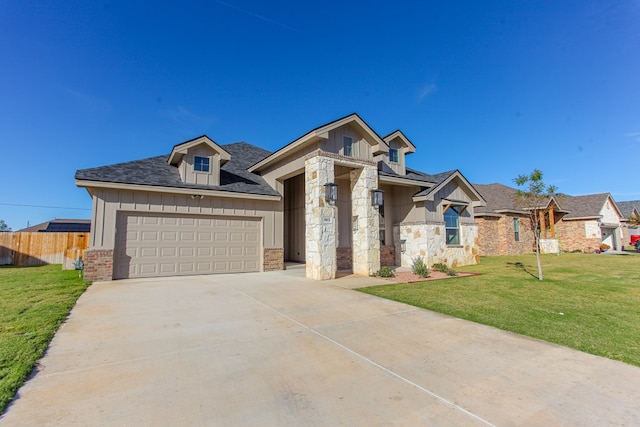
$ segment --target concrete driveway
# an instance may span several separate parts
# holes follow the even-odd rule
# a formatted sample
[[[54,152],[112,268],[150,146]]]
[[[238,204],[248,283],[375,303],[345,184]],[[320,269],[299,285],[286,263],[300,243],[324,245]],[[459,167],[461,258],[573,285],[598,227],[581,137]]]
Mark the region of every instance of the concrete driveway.
[[[317,282],[305,279],[301,269],[282,272],[136,280],[96,283],[80,298],[69,319],[56,336],[36,375],[19,392],[18,398],[0,420],[0,425],[280,425],[436,425],[455,426],[478,425],[582,425],[640,425],[640,369],[635,367],[367,295],[347,288],[377,280],[364,278]]]

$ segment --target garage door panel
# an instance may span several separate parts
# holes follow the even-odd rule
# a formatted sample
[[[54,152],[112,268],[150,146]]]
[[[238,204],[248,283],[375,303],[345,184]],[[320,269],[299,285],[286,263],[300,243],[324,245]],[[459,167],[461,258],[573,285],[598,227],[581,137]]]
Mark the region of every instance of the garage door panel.
[[[160,263],[160,267],[159,271],[165,274],[174,273],[178,271],[176,263],[172,262],[170,263]]]
[[[177,225],[178,223],[178,218],[174,217],[162,217],[162,224],[166,226]]]
[[[224,273],[254,271],[259,271],[261,254],[260,245],[260,234],[261,222],[257,219],[222,217],[210,217],[182,214],[147,214],[121,213],[118,217],[118,223],[114,261],[114,278],[149,277],[167,275]]]
[[[198,247],[197,250],[197,257],[208,257],[212,256],[212,248],[210,247]]]
[[[161,236],[162,240],[165,241],[176,241],[178,235],[176,231],[162,231]]]
[[[245,261],[245,263],[244,268],[247,270],[251,270],[258,269],[258,262],[256,261]]]
[[[196,232],[180,232],[180,240],[183,241],[189,240],[190,241],[195,241]]]
[[[142,258],[154,258],[158,256],[158,248],[152,247],[142,247],[144,248],[140,248],[138,257],[139,256]]]
[[[194,255],[194,248],[192,247],[180,247],[179,250],[179,256],[182,257],[193,257]]]
[[[141,240],[150,241],[158,241],[158,232],[156,231],[143,231],[141,234]]]
[[[252,256],[257,258],[258,254],[258,252],[257,248],[253,247],[245,247],[245,252],[244,254],[248,256]]]
[[[138,274],[143,275],[159,273],[158,265],[154,263],[152,264],[143,263],[138,265]]]

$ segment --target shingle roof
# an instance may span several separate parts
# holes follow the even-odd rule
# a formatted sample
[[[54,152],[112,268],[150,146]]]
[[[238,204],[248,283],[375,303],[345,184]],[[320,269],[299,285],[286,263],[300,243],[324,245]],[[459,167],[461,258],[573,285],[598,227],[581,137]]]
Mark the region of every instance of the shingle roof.
[[[625,218],[629,218],[634,212],[634,208],[636,211],[640,211],[640,200],[637,200],[633,201],[628,201],[616,202],[616,203],[622,214]]]
[[[81,170],[76,171],[75,178],[79,180],[158,186],[180,188],[227,191],[263,195],[280,195],[277,191],[267,184],[263,178],[247,171],[248,167],[269,155],[270,151],[242,142],[221,146],[231,154],[231,159],[220,169],[220,186],[211,186],[185,183],[181,179],[177,167],[167,164],[168,154],[140,160]]]
[[[420,174],[429,181],[434,183],[434,186],[437,186],[446,180],[458,170],[452,170],[440,173],[434,175],[422,173],[411,169],[407,169],[407,175],[412,174]],[[414,195],[414,197],[418,197],[423,196],[428,194],[432,191],[431,187],[421,191]]]
[[[406,175],[401,175],[397,173],[387,165],[384,161],[380,161],[378,167],[379,171],[379,175],[397,178],[402,178],[425,182],[427,184],[438,184],[455,172],[455,170],[444,172],[437,174],[429,174],[410,168],[406,168]]]
[[[593,218],[600,217],[602,208],[610,195],[607,193],[578,196],[561,195],[554,197],[562,210],[568,212],[562,219]],[[487,203],[486,207],[478,207],[474,210],[477,214],[490,213],[496,213],[502,210],[520,211],[525,212],[522,208],[517,206],[515,196],[518,190],[502,184],[495,183],[493,184],[474,184],[475,189],[483,196]]]
[[[516,199],[517,189],[498,183],[492,184],[473,184],[474,188],[482,195],[486,202],[486,206],[480,206],[475,208],[475,213],[493,213],[497,211],[505,210],[520,211],[525,212],[521,207],[516,206]]]
[[[577,196],[564,196],[562,203],[562,207],[569,212],[563,219],[570,219],[596,217],[600,217],[602,208],[610,194],[608,193],[599,193],[601,194],[596,194]]]

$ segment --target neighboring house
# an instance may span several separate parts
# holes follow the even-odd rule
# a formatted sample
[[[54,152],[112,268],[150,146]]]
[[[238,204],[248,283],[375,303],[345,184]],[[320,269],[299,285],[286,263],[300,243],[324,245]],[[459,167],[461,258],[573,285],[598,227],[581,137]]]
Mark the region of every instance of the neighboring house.
[[[640,227],[628,224],[628,219],[633,216],[640,217],[640,200],[636,200],[634,201],[628,201],[616,202],[616,203],[622,214],[623,218],[621,228],[622,226],[622,244],[630,244],[630,235],[640,235]]]
[[[91,220],[79,219],[53,219],[55,220],[48,221],[19,230],[17,232],[86,232],[90,232],[91,228]]]
[[[533,252],[535,243],[529,212],[516,202],[517,189],[496,183],[494,184],[474,184],[475,188],[482,196],[486,202],[486,206],[478,207],[475,211],[475,219],[478,224],[480,255],[515,255]],[[556,226],[567,212],[560,208],[558,202],[554,196],[546,201],[545,205],[540,207],[540,222],[539,226],[540,234],[541,253],[555,253],[559,252]]]
[[[86,253],[86,278],[90,280],[274,270],[283,269],[286,261],[305,262],[307,278],[320,279],[334,278],[338,269],[347,269],[356,274],[371,275],[383,265],[410,265],[413,258],[422,256],[429,265],[440,261],[451,266],[477,263],[477,227],[474,221],[474,209],[485,201],[458,170],[432,175],[406,168],[405,156],[416,151],[414,144],[399,130],[382,138],[355,113],[312,130],[273,153],[246,143],[238,143],[220,146],[205,135],[174,146],[170,154],[131,162],[76,171],[76,184],[87,189],[93,200],[91,246]]]
[[[558,195],[548,199],[545,206],[541,206],[543,213],[540,217],[541,253],[557,253],[561,251],[597,252],[603,242],[615,250],[621,249],[623,224],[624,219],[611,195],[607,193],[598,194],[579,196]],[[528,253],[535,249],[528,212],[517,205],[516,198],[517,189],[500,184],[491,184],[487,185],[473,184],[476,189],[486,201],[486,206],[477,208],[474,213],[478,224],[480,253],[484,255],[500,255]]]
[[[606,244],[613,250],[621,250],[622,238],[622,223],[623,217],[615,202],[609,193],[602,193],[580,196],[570,196],[562,198],[562,207],[570,212],[565,215],[557,228],[559,233],[561,249],[569,252],[573,251],[594,252],[599,250],[601,244]]]

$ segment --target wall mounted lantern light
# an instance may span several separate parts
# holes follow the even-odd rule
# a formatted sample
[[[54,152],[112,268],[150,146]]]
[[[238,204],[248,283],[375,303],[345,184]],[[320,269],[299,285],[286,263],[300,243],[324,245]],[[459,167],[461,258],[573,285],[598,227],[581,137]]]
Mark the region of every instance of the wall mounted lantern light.
[[[376,189],[371,191],[371,205],[374,206],[382,206],[384,202],[383,199],[383,191],[378,189]]]
[[[337,184],[333,183],[328,183],[324,185],[325,189],[325,200],[328,202],[332,203],[338,200],[338,188]]]

